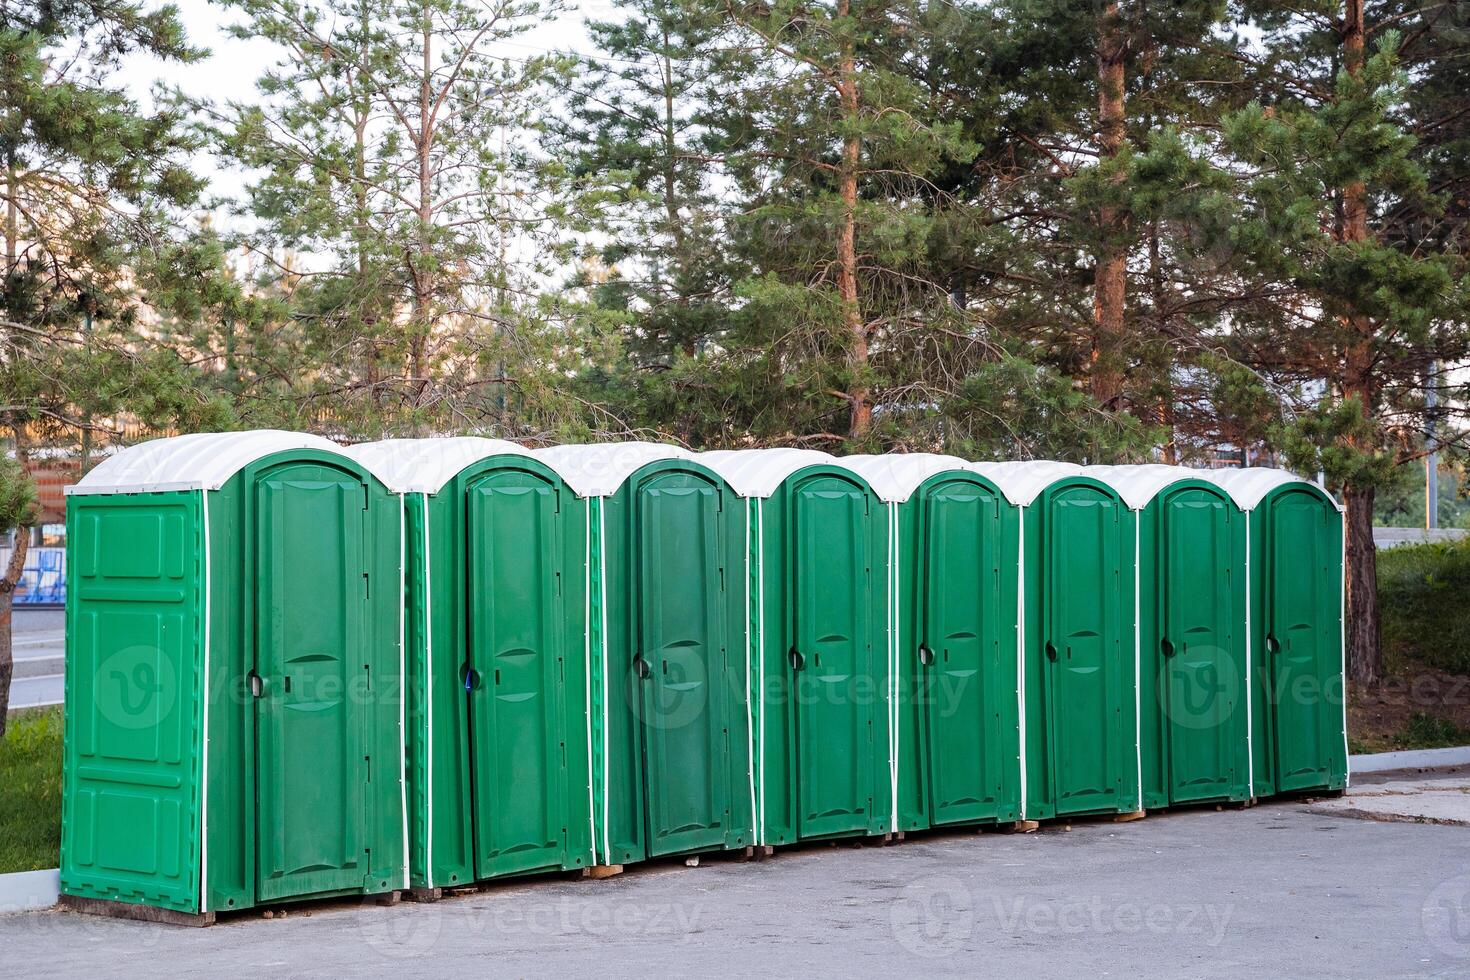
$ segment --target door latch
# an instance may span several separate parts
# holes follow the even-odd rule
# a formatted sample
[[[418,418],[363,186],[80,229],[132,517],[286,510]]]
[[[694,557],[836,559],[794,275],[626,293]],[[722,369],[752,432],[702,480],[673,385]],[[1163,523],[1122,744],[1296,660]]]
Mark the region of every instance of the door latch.
[[[1266,639],[1266,645],[1268,652],[1274,655],[1280,652],[1280,646],[1279,642],[1272,633],[1268,633]]]
[[[1173,644],[1167,637],[1161,639],[1161,648],[1165,657],[1172,657],[1175,652],[1175,648]]]
[[[935,661],[934,652],[925,644],[921,643],[918,649],[918,658],[920,663],[925,666],[932,665]]]
[[[252,669],[247,676],[250,692],[253,698],[260,698],[264,696],[265,688],[265,680]]]
[[[636,676],[640,679],[647,679],[650,675],[651,671],[648,662],[643,658],[641,654],[637,654],[633,659],[633,669]]]
[[[477,671],[472,667],[466,667],[464,675],[464,688],[466,692],[473,692],[479,685],[479,676]]]
[[[1045,650],[1047,658],[1051,661],[1055,662],[1058,657],[1056,646],[1050,641],[1045,642]]]
[[[800,653],[793,644],[788,653],[789,661],[793,671],[800,671],[804,669],[805,665],[805,659],[804,655]]]

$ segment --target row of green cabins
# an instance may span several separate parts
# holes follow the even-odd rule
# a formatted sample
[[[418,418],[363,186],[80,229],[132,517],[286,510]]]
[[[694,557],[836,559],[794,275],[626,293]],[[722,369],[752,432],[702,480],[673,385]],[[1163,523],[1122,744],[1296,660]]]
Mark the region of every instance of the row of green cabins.
[[[420,897],[502,876],[609,868],[649,859],[849,837],[888,838],[929,828],[998,825],[1340,790],[1347,780],[1343,676],[1343,528],[1338,505],[1318,486],[1278,470],[971,462],[932,453],[837,457],[795,448],[694,453],[644,442],[528,449],[479,437],[392,440],[344,448],[312,435],[268,430],[159,439],[117,452],[68,491],[67,659],[62,892],[78,908],[212,921],[215,913],[310,897],[407,892]]]

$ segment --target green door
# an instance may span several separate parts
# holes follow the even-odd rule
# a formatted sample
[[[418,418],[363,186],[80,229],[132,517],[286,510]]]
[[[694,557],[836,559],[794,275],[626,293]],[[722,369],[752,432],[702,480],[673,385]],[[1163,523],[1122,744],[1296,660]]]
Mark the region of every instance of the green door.
[[[469,702],[476,875],[482,878],[560,866],[564,847],[560,658],[565,638],[560,634],[559,495],[555,487],[535,474],[504,469],[486,476],[468,488],[466,532],[468,623],[466,685]]]
[[[1097,488],[1080,485],[1064,488],[1050,496],[1044,604],[1046,611],[1044,649],[1054,795],[1057,815],[1114,809],[1120,804],[1122,782],[1119,763],[1123,746],[1122,711],[1125,697],[1122,594],[1123,504]],[[1128,650],[1127,679],[1132,679],[1132,650]]]
[[[873,803],[875,686],[862,680],[874,678],[869,621],[871,556],[868,541],[868,497],[861,489],[838,477],[820,476],[803,481],[794,491],[794,644],[788,660],[795,673],[797,752],[798,833],[805,838],[867,830]]]
[[[262,901],[334,890],[361,889],[369,875],[366,841],[366,715],[353,696],[364,678],[362,643],[367,630],[365,536],[366,487],[354,476],[316,464],[291,464],[269,471],[256,483],[256,663],[257,821],[258,898]]]
[[[1174,804],[1229,796],[1236,781],[1234,763],[1239,747],[1234,744],[1236,697],[1242,669],[1234,659],[1235,642],[1232,633],[1232,512],[1224,498],[1200,487],[1173,492],[1164,502],[1162,543],[1163,631],[1161,644],[1170,798]]]
[[[1278,790],[1282,792],[1325,786],[1329,779],[1329,761],[1334,747],[1328,739],[1339,740],[1341,704],[1331,686],[1340,670],[1340,629],[1337,617],[1339,583],[1335,571],[1341,556],[1330,506],[1309,492],[1292,492],[1280,495],[1271,503],[1268,551],[1270,562],[1266,648],[1272,664]]]
[[[929,749],[930,817],[934,824],[975,822],[995,818],[1001,794],[1002,760],[997,680],[1001,676],[999,632],[1004,619],[1000,607],[998,552],[1000,528],[999,503],[994,494],[975,484],[958,481],[937,486],[925,499],[924,576],[921,590],[924,698]]]
[[[718,488],[697,475],[666,472],[640,485],[638,492],[639,647],[634,669],[640,678],[644,790],[649,856],[721,847],[729,820],[730,788],[724,700],[726,656],[721,600],[724,574],[719,533],[722,496]]]

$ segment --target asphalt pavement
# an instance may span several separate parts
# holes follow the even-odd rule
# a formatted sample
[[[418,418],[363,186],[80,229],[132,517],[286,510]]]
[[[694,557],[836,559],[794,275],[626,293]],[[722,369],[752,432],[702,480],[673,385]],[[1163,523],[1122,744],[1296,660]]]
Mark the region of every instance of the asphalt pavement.
[[[1466,977],[1470,971],[1470,834],[1462,827],[1364,819],[1276,801],[1246,810],[1174,811],[1129,824],[1079,823],[1026,835],[942,833],[887,847],[848,844],[788,850],[765,862],[655,863],[604,881],[553,878],[509,884],[427,905],[337,902],[298,907],[284,917],[245,912],[206,929],[127,922],[56,911],[0,917],[0,977],[93,977],[123,971],[171,976],[381,977],[386,975],[619,977],[840,975],[889,977],[934,974],[1043,978]]]

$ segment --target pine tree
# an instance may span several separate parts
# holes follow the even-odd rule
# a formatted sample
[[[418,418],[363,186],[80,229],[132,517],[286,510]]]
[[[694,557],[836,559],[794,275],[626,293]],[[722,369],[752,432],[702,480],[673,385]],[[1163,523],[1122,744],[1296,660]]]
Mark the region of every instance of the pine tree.
[[[609,271],[604,283],[589,283],[606,306],[637,312],[638,329],[624,339],[635,366],[646,370],[667,367],[677,355],[693,356],[719,335],[728,294],[730,269],[725,250],[727,236],[714,182],[720,148],[709,126],[707,107],[719,97],[710,77],[710,55],[725,28],[717,16],[678,0],[628,0],[615,21],[588,21],[587,30],[599,53],[583,59],[570,99],[571,123],[555,129],[553,147],[567,159],[596,220],[590,230],[601,243],[601,267]]]
[[[875,431],[875,408],[881,407],[890,435],[928,413],[935,402],[927,369],[940,362],[959,376],[976,356],[977,340],[964,329],[945,331],[956,312],[949,300],[949,283],[930,279],[926,256],[948,202],[928,195],[927,175],[974,152],[953,124],[935,123],[924,91],[905,70],[904,59],[934,40],[925,31],[921,7],[903,0],[838,0],[833,3],[736,4],[727,8],[735,33],[721,63],[722,129],[728,169],[741,196],[734,248],[752,271],[738,286],[742,302],[732,334],[746,357],[736,366],[753,398],[743,426],[749,431],[827,443],[888,438]]]
[[[1308,11],[1264,10],[1265,52],[1260,61],[1261,102],[1226,121],[1227,144],[1249,171],[1234,229],[1243,276],[1270,286],[1252,310],[1239,313],[1231,340],[1239,355],[1280,388],[1295,393],[1275,437],[1297,469],[1323,472],[1330,484],[1340,487],[1347,510],[1349,673],[1354,680],[1372,683],[1382,675],[1372,531],[1375,492],[1393,478],[1395,467],[1423,456],[1425,370],[1433,361],[1454,362],[1470,352],[1464,260],[1454,251],[1405,235],[1397,217],[1407,212],[1438,213],[1443,205],[1430,190],[1404,110],[1410,83],[1398,64],[1398,33],[1369,28],[1361,0],[1347,0],[1339,7],[1324,5]]]
[[[979,55],[953,69],[958,88],[976,93],[961,105],[967,132],[983,149],[967,172],[954,175],[971,201],[1010,231],[1005,250],[977,251],[972,284],[990,279],[1005,303],[998,320],[1007,334],[1024,339],[1052,369],[1083,379],[1097,403],[1165,427],[1165,457],[1175,457],[1176,404],[1191,397],[1178,388],[1197,372],[1208,332],[1228,292],[1219,260],[1219,226],[1205,219],[1228,183],[1213,168],[1214,132],[1223,108],[1244,103],[1224,4],[1205,1],[1162,5],[1128,2],[1081,5],[1064,0],[1006,0],[980,16],[973,47]]]
[[[0,529],[16,532],[18,545],[0,579],[0,727],[8,694],[10,671],[10,604],[22,567],[34,493],[23,467],[33,441],[82,446],[85,467],[93,432],[110,433],[112,419],[125,414],[153,426],[218,427],[231,421],[227,406],[204,390],[201,377],[180,354],[164,345],[145,316],[168,317],[191,297],[160,287],[159,271],[172,261],[196,263],[212,278],[211,251],[198,237],[189,217],[204,185],[190,167],[200,139],[171,99],[152,110],[140,107],[112,77],[124,58],[143,55],[184,63],[200,56],[184,38],[174,9],[129,2],[94,3],[0,0],[0,215],[3,256],[0,272],[0,424],[14,447],[15,459],[0,464]]]
[[[261,101],[229,105],[218,111],[225,148],[243,165],[265,172],[252,186],[244,210],[260,223],[251,245],[267,272],[256,286],[288,301],[314,374],[312,397],[320,414],[345,427],[374,435],[386,426],[419,430],[452,424],[514,432],[507,402],[516,385],[536,383],[511,368],[535,372],[544,357],[536,275],[545,269],[542,232],[563,214],[553,183],[558,165],[535,154],[531,136],[545,110],[546,82],[562,67],[562,58],[501,52],[556,7],[529,0],[358,0],[345,9],[322,0],[233,0],[246,19],[236,33],[275,42],[283,57],[259,82]]]
[[[174,352],[144,339],[150,329],[139,314],[168,317],[174,302],[190,302],[182,293],[158,292],[159,274],[171,260],[208,267],[215,256],[193,226],[190,211],[199,201],[204,182],[190,168],[201,141],[178,106],[168,99],[155,110],[143,110],[111,77],[125,57],[141,55],[186,62],[200,55],[187,44],[171,7],[150,11],[141,3],[88,4],[4,0],[0,15],[0,208],[3,212],[3,275],[0,279],[0,332],[6,351],[0,359],[0,418],[23,453],[27,439],[88,439],[109,415],[128,410],[153,423],[221,424],[221,406],[200,395],[195,374]]]

